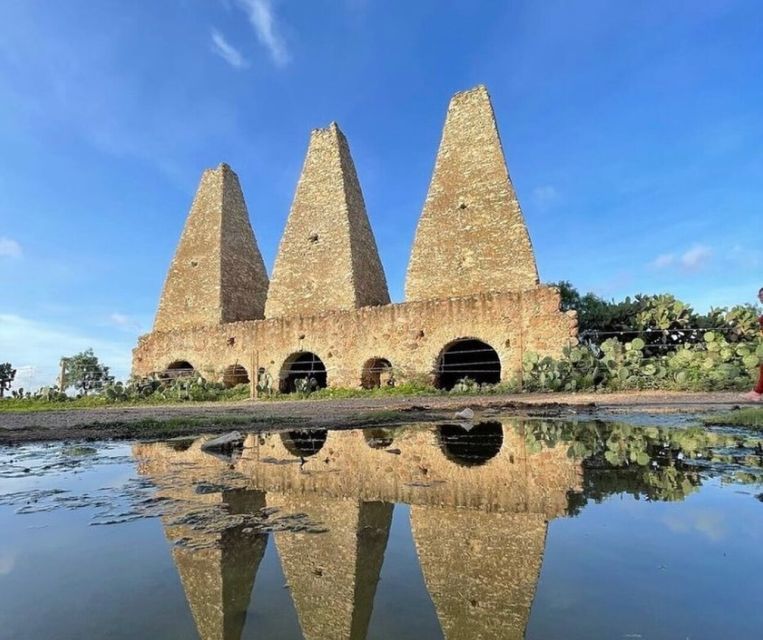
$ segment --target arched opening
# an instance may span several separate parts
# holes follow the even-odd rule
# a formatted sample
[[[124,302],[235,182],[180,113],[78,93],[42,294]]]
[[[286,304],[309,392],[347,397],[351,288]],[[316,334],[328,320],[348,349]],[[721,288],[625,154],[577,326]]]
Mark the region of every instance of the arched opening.
[[[328,431],[325,429],[318,429],[314,430],[297,430],[281,433],[281,439],[284,446],[293,456],[303,458],[309,457],[319,452],[326,442]]]
[[[242,365],[234,364],[226,368],[223,374],[223,385],[227,388],[231,388],[241,384],[250,384],[250,379],[247,370]]]
[[[164,373],[165,376],[174,379],[194,375],[195,371],[194,367],[188,361],[182,360],[176,360],[168,365]]]
[[[500,362],[497,352],[488,344],[480,340],[469,338],[453,341],[445,347],[438,358],[435,370],[435,387],[450,390],[461,380],[467,378],[474,381],[478,384],[494,384],[500,382],[501,368]]]
[[[288,357],[281,369],[279,389],[283,393],[291,393],[297,391],[313,391],[327,386],[327,375],[326,368],[322,360],[315,354],[311,352],[297,352]]]
[[[394,439],[392,430],[381,428],[368,428],[363,430],[363,435],[369,447],[376,449],[385,449],[392,445]]]
[[[438,427],[438,438],[441,449],[448,459],[462,466],[479,466],[494,458],[499,452],[503,443],[503,431],[500,423],[492,421],[479,423],[470,428],[455,424],[443,424]]]
[[[363,367],[361,379],[361,386],[365,389],[371,389],[395,385],[391,362],[387,359],[374,357],[367,360]]]

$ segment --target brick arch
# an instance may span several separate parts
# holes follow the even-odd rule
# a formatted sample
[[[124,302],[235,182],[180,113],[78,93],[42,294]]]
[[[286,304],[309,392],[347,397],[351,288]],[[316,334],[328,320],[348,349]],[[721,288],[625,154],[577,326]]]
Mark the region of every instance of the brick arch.
[[[223,373],[222,380],[223,385],[227,388],[231,388],[241,384],[250,384],[250,379],[249,374],[246,368],[240,364],[237,363],[226,367]]]
[[[187,359],[178,358],[169,363],[163,370],[163,375],[171,378],[175,378],[193,375],[198,372],[197,368]]]
[[[375,356],[368,359],[364,362],[361,374],[361,387],[368,389],[379,388],[387,385],[391,378],[394,384],[393,369],[391,362],[388,358]]]
[[[441,389],[451,389],[459,379],[466,377],[470,378],[481,384],[497,384],[501,378],[502,366],[498,350],[486,341],[474,336],[463,336],[450,341],[441,349],[434,362],[433,371],[433,378],[434,386]]]
[[[297,351],[289,355],[284,361],[279,372],[279,390],[284,393],[290,393],[296,391],[295,381],[299,379],[304,378],[312,378],[316,381],[318,388],[326,388],[328,381],[327,369],[322,359],[315,353],[311,351]]]

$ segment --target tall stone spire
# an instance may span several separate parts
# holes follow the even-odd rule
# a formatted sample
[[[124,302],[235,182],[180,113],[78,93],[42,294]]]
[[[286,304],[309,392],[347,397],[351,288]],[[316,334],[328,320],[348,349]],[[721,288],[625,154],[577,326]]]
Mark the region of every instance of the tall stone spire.
[[[407,274],[406,300],[417,300],[463,296],[490,291],[524,290],[538,286],[538,274],[532,246],[519,204],[508,173],[489,95],[485,87],[481,85],[473,89],[455,94],[450,103],[429,189],[417,230]]]
[[[344,310],[389,303],[389,296],[385,277],[365,208],[364,200],[346,138],[334,122],[329,127],[312,131],[309,147],[278,253],[265,309],[265,317],[312,315],[331,310]]]
[[[222,164],[217,168],[204,171],[163,289],[153,329],[163,331],[194,326],[263,318],[268,286],[267,272],[253,233],[238,177],[227,164]]]

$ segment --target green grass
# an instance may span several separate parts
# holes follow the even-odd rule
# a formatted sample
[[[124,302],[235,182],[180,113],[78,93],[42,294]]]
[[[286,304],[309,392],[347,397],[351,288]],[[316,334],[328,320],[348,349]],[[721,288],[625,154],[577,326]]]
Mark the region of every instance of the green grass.
[[[0,412],[34,412],[70,409],[96,408],[100,407],[111,406],[105,397],[95,395],[81,398],[74,398],[64,401],[49,401],[37,399],[23,399],[7,398],[0,401]]]
[[[37,412],[115,407],[144,406],[158,406],[170,404],[192,404],[198,402],[218,402],[247,400],[250,392],[242,386],[195,400],[183,400],[176,398],[164,398],[158,395],[122,401],[108,400],[104,395],[95,395],[58,401],[50,401],[39,399],[20,399],[8,398],[0,401],[0,412]],[[431,386],[413,382],[406,382],[393,387],[384,387],[372,389],[328,387],[309,394],[292,393],[286,394],[278,392],[271,394],[260,394],[259,401],[280,400],[336,400],[356,398],[442,396],[492,395],[517,392],[516,386],[508,384],[496,385],[487,389],[473,389],[461,391],[444,391]]]
[[[725,413],[711,416],[702,419],[704,424],[710,426],[738,426],[747,427],[759,430],[763,430],[763,408],[747,408]]]

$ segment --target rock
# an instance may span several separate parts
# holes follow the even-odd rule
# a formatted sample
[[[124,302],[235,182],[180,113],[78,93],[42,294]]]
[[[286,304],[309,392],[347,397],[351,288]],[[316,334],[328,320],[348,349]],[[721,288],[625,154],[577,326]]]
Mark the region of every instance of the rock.
[[[456,419],[465,420],[472,420],[474,417],[474,411],[468,407],[456,413],[455,416]]]
[[[233,431],[228,433],[207,441],[200,446],[204,450],[225,450],[243,446],[244,438],[240,432],[236,431]]]

